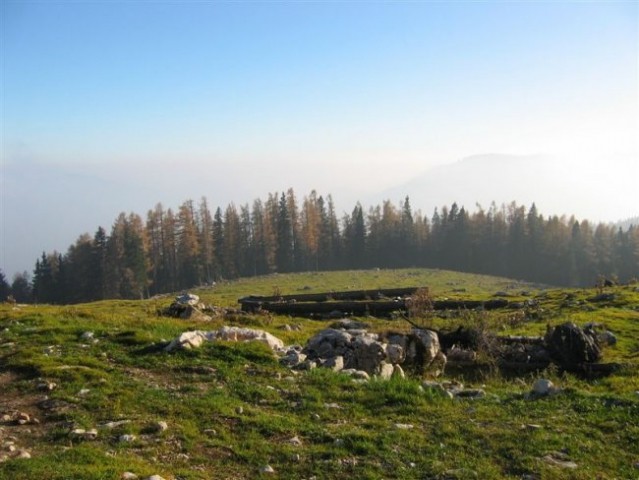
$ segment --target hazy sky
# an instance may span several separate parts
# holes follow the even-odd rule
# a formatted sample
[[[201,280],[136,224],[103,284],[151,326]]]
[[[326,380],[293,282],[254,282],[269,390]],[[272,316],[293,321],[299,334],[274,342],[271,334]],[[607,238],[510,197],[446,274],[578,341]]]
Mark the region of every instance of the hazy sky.
[[[144,214],[159,201],[169,208],[205,195],[212,206],[243,203],[292,186],[301,197],[313,188],[332,195],[343,208],[407,182],[431,168],[477,154],[553,155],[574,173],[573,181],[595,186],[608,182],[592,164],[604,162],[612,177],[637,177],[639,125],[639,9],[637,2],[441,2],[148,2],[144,1],[38,2],[4,0],[1,4],[2,22],[2,128],[0,268],[7,274],[32,268],[41,251],[64,250],[83,232],[109,227],[121,210]],[[628,211],[572,212],[557,202],[549,213],[576,213],[597,220],[615,220],[637,213],[639,201],[635,190],[610,192]]]

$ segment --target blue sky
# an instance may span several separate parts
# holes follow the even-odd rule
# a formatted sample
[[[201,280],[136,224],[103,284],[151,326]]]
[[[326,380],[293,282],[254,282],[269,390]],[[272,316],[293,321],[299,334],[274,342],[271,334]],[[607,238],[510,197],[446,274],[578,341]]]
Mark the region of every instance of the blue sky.
[[[348,208],[359,198],[374,198],[375,193],[399,185],[434,166],[485,153],[557,155],[558,161],[577,162],[585,155],[600,163],[614,157],[637,158],[638,114],[638,4],[634,2],[568,3],[540,2],[28,2],[2,1],[2,230],[0,268],[6,271],[29,269],[41,250],[64,249],[81,233],[109,225],[121,209],[143,214],[158,201],[173,207],[187,199],[206,195],[214,205],[249,202],[269,192],[294,186],[301,196],[312,188],[332,194]],[[613,220],[633,212],[575,212],[599,220]],[[611,166],[622,177],[638,174],[633,161]],[[64,225],[52,226],[52,216],[66,212]],[[564,213],[566,206],[552,204],[553,213]],[[638,199],[627,191],[627,204]]]

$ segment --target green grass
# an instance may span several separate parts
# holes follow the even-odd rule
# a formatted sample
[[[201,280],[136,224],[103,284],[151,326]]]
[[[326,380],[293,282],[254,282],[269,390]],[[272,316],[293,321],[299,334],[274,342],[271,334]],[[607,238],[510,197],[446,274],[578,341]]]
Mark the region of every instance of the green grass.
[[[451,401],[437,392],[422,389],[420,378],[357,383],[347,376],[322,369],[297,374],[281,366],[268,348],[260,344],[209,343],[196,350],[164,353],[161,346],[183,331],[194,329],[215,330],[224,324],[221,318],[205,323],[157,317],[156,310],[171,303],[171,297],[139,301],[106,301],[73,306],[0,306],[0,414],[23,411],[41,420],[39,424],[20,426],[5,422],[0,433],[0,443],[13,436],[16,446],[31,451],[31,459],[10,459],[0,464],[0,479],[115,479],[128,470],[142,477],[157,473],[168,479],[251,478],[270,477],[259,472],[266,463],[275,468],[277,478],[512,478],[535,473],[539,478],[588,479],[639,478],[639,437],[639,293],[634,285],[611,288],[616,300],[610,303],[588,302],[596,291],[556,289],[497,278],[431,270],[405,269],[276,275],[221,283],[214,288],[196,291],[206,303],[238,309],[237,299],[248,294],[269,295],[277,290],[285,294],[427,285],[436,298],[488,298],[498,291],[510,292],[514,301],[536,298],[540,305],[532,312],[492,312],[483,316],[462,311],[423,320],[437,328],[452,328],[461,324],[482,324],[499,333],[543,335],[547,324],[600,322],[617,334],[618,345],[604,349],[604,360],[622,363],[626,367],[609,377],[590,381],[552,370],[509,379],[490,372],[479,377],[461,372],[456,379],[487,390],[486,399]],[[265,329],[289,344],[302,343],[327,326],[327,322],[280,316],[234,316],[230,324]],[[536,377],[548,377],[565,390],[561,395],[532,401],[524,397]],[[406,321],[365,318],[374,331],[409,329]],[[542,457],[562,451],[579,466],[572,470],[551,465]],[[72,428],[98,428],[99,434],[95,441],[81,440],[68,435]],[[59,385],[52,393],[37,390],[40,377]],[[44,411],[38,406],[46,394],[59,408]],[[167,421],[169,429],[161,433],[153,427],[159,421]],[[129,421],[110,430],[102,425],[122,419]],[[134,442],[118,442],[123,433],[136,435]],[[96,344],[81,338],[85,331],[93,331]],[[301,331],[283,331],[286,325],[300,325]],[[299,446],[290,443],[294,436],[302,442]]]

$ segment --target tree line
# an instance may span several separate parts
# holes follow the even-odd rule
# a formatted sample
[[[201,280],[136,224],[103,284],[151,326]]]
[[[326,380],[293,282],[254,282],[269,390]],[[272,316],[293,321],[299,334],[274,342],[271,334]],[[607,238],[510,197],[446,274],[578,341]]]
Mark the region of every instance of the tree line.
[[[118,215],[109,232],[100,226],[93,236],[83,233],[65,253],[45,252],[37,259],[32,278],[26,273],[16,275],[10,285],[0,271],[0,299],[12,294],[16,301],[61,304],[120,298],[144,298],[158,293],[173,292],[226,279],[282,272],[375,268],[429,267],[502,276],[562,286],[590,286],[601,276],[624,282],[639,277],[639,225],[623,229],[601,223],[595,225],[572,217],[542,216],[534,204],[528,208],[513,203],[485,209],[478,205],[472,213],[454,203],[435,210],[431,217],[413,210],[408,197],[396,205],[387,200],[366,210],[358,202],[351,211],[338,217],[331,195],[324,197],[313,191],[301,200],[290,189],[238,207],[232,203],[212,212],[205,197],[198,204],[189,199],[175,210],[158,205],[147,212],[145,219],[134,213]]]

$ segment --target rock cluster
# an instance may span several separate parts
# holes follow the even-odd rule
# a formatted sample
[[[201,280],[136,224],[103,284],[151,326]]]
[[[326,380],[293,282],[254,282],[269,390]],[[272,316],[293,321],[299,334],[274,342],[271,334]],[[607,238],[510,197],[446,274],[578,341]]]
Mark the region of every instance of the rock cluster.
[[[383,378],[389,378],[395,375],[403,376],[404,372],[400,365],[422,373],[428,372],[434,375],[440,374],[447,360],[440,348],[437,334],[431,330],[414,329],[410,334],[393,333],[383,336],[362,329],[348,328],[329,328],[318,333],[309,340],[304,348],[298,346],[289,348],[281,361],[288,366],[301,369],[311,369],[319,366],[347,373],[361,379],[367,378],[371,375],[377,375]]]

